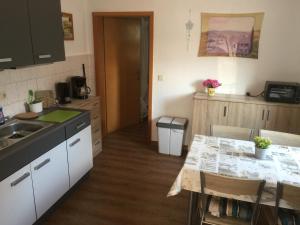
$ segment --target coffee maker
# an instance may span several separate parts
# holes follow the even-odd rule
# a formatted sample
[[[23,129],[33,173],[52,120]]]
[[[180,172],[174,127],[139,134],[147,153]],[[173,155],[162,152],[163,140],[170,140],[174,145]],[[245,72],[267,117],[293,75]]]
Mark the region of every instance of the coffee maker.
[[[71,96],[70,89],[70,84],[66,82],[58,82],[60,83],[56,83],[56,97],[59,103],[60,104],[64,104],[71,103],[71,99],[70,94]]]
[[[86,83],[85,68],[84,64],[82,65],[83,71],[83,77],[81,76],[74,76],[70,78],[70,82],[71,86],[72,97],[78,99],[87,99],[89,94],[91,93],[91,89],[88,87]]]

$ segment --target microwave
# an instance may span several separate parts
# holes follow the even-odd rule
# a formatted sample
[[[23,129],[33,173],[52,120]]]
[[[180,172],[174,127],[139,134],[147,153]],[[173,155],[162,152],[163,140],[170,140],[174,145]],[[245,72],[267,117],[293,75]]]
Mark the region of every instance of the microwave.
[[[295,104],[300,103],[300,84],[298,83],[281,82],[273,81],[267,81],[265,85],[265,87],[264,96],[266,101],[275,102],[287,103],[291,103]]]

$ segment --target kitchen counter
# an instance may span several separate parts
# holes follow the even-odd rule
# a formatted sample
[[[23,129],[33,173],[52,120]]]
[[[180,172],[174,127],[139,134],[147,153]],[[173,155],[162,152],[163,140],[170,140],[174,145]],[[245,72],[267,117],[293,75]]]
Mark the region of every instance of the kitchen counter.
[[[31,162],[47,152],[67,139],[76,133],[90,125],[90,114],[88,111],[84,110],[65,108],[53,108],[48,110],[44,110],[41,114],[42,115],[58,109],[73,110],[80,111],[81,113],[73,118],[66,121],[62,123],[53,123],[53,125],[27,138],[20,141],[19,142],[0,151],[0,181],[1,181]],[[83,122],[85,126],[78,127],[77,124]]]

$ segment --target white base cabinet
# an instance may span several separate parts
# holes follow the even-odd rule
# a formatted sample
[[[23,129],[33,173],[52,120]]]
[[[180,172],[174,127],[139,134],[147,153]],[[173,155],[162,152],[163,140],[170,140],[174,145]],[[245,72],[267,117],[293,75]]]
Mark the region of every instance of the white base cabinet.
[[[36,221],[36,217],[34,199],[32,184],[30,166],[29,164],[4,180],[0,182],[0,225],[32,225]]]
[[[85,175],[93,166],[92,144],[91,131],[91,126],[88,126],[88,127],[71,137],[67,140],[68,161],[69,165],[70,187],[71,187]]]
[[[69,187],[69,179],[67,158],[66,141],[56,147],[46,153],[31,163],[32,179],[35,199],[37,218],[39,218],[54,204],[68,191]]]

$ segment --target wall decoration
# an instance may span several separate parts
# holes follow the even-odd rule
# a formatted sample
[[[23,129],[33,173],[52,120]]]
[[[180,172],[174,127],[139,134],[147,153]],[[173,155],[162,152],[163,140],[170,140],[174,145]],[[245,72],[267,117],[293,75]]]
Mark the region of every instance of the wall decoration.
[[[192,30],[194,26],[194,24],[191,19],[191,8],[189,11],[189,19],[186,23],[185,25],[186,27],[186,35],[187,47],[187,51],[191,50],[190,49],[191,33]]]
[[[68,13],[62,13],[63,33],[64,31],[64,40],[74,40],[74,33],[73,22],[73,18],[72,14]]]
[[[259,50],[259,43],[264,13],[235,14],[222,14],[206,13],[202,13],[201,16],[201,38],[200,43],[199,52],[198,56],[220,56],[239,57],[252,58],[257,59]]]

